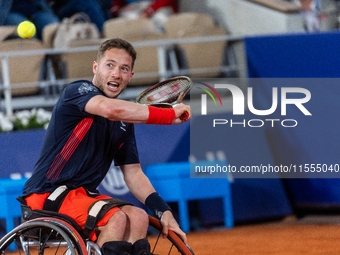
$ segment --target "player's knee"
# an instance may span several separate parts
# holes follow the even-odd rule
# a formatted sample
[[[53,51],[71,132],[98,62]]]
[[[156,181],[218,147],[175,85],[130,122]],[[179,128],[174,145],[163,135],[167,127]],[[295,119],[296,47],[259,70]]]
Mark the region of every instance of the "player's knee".
[[[116,212],[115,212],[113,216],[115,219],[115,221],[123,223],[124,221],[126,224],[127,219],[127,215],[122,211],[118,211]]]
[[[114,213],[114,214],[110,219],[108,223],[109,223],[109,228],[117,229],[117,226],[121,226],[122,228],[126,228],[125,227],[127,223],[127,215],[122,211],[118,211]]]
[[[101,247],[102,244],[106,242],[111,241],[123,240],[124,235],[126,230],[128,220],[127,216],[124,212],[120,211],[116,211],[113,215],[104,226],[102,226],[98,227],[98,237],[97,244]]]
[[[141,209],[142,208],[135,207],[133,211],[132,215],[129,216],[133,217],[133,219],[135,226],[135,227],[139,228],[144,229],[148,227],[149,223],[148,215],[145,210]]]

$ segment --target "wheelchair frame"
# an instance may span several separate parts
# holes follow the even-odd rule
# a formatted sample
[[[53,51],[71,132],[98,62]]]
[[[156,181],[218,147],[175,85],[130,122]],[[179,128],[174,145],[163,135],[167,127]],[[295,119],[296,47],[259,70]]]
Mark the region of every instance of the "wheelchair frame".
[[[11,244],[15,243],[16,248],[20,254],[29,255],[49,255],[48,249],[53,250],[54,254],[79,255],[102,255],[100,248],[93,242],[89,240],[84,240],[81,235],[76,229],[76,228],[80,229],[78,225],[75,227],[66,220],[61,219],[60,217],[57,218],[53,217],[39,217],[25,222],[15,228],[3,237],[0,241],[0,253],[5,255],[8,251]],[[169,242],[168,247],[170,246],[169,250],[166,250],[167,254],[171,254],[194,255],[192,249],[186,244],[182,240],[177,234],[170,230],[167,239]],[[161,246],[161,250],[156,250],[158,244],[161,240],[160,236],[161,236],[162,227],[160,221],[149,215],[149,226],[153,228],[158,234],[157,240],[151,249],[152,253],[157,252],[157,254],[164,254],[165,247]],[[178,249],[173,249],[174,246]]]

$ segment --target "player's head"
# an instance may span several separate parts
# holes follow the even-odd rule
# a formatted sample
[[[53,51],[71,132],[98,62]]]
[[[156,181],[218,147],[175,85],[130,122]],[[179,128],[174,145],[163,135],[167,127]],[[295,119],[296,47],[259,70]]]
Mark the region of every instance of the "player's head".
[[[113,48],[126,50],[125,51],[131,56],[132,60],[132,69],[133,69],[137,54],[133,46],[128,42],[124,40],[119,38],[114,38],[116,39],[110,39],[103,42],[100,47],[97,54],[97,62],[105,55],[106,51],[111,49]]]
[[[136,58],[136,52],[133,47],[130,43],[124,40],[120,39],[111,39],[102,43],[99,49],[96,60],[93,64],[93,70],[94,74],[93,83],[96,86],[107,96],[111,98],[116,98],[124,90],[134,74],[132,70],[133,70],[134,62]]]

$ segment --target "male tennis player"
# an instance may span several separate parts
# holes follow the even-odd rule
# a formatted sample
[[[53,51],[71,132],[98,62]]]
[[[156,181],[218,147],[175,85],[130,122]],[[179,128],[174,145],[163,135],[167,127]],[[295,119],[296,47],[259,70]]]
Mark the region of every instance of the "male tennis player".
[[[112,39],[106,41],[100,46],[96,60],[93,64],[93,70],[94,76],[92,82],[84,80],[73,82],[66,87],[54,108],[51,120],[47,130],[40,157],[36,165],[32,176],[26,183],[23,195],[27,204],[33,209],[42,209],[54,211],[68,215],[86,230],[90,229],[90,240],[95,240],[102,250],[103,254],[127,254],[138,255],[150,253],[150,246],[146,238],[148,223],[148,216],[144,210],[122,201],[98,194],[97,187],[102,181],[110,167],[112,160],[121,168],[126,183],[133,195],[155,212],[160,219],[163,226],[163,237],[167,236],[168,230],[172,230],[181,235],[186,243],[186,236],[179,227],[168,205],[155,191],[151,183],[142,171],[139,161],[135,140],[133,123],[162,124],[179,124],[183,122],[178,117],[186,111],[191,119],[191,110],[189,106],[180,104],[173,109],[162,109],[116,99],[120,93],[124,90],[134,74],[133,69],[136,53],[130,43],[120,39]],[[100,210],[100,218],[95,224],[96,228],[92,231],[88,213],[91,208],[99,206],[97,200],[109,202]]]

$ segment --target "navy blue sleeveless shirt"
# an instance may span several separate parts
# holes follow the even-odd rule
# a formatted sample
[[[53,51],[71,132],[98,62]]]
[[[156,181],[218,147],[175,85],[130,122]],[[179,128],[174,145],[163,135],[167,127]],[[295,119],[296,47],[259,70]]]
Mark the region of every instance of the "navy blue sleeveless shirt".
[[[82,80],[71,83],[64,90],[60,98],[53,109],[51,120],[48,127],[39,160],[36,164],[31,178],[26,183],[23,195],[25,197],[32,193],[42,193],[51,192],[61,185],[66,185],[72,188],[76,188],[83,187],[88,190],[94,192],[105,176],[113,160],[116,166],[137,163],[139,163],[139,159],[136,144],[133,124],[116,121],[111,121],[99,116],[94,116],[87,113],[83,110],[86,104],[92,97],[103,94],[89,81]]]

